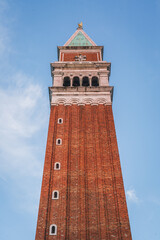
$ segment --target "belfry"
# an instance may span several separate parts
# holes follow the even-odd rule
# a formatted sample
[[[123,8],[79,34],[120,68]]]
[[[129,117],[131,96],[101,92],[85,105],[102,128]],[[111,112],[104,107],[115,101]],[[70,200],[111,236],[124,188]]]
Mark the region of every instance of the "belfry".
[[[51,63],[52,85],[49,89],[50,104],[51,108],[43,176],[36,233],[35,240],[51,240],[53,239],[66,240],[132,240],[131,234],[126,201],[116,136],[112,109],[113,87],[109,85],[109,80],[111,68],[111,63],[103,60],[103,46],[97,46],[89,36],[84,31],[81,22],[75,32],[64,46],[58,47],[58,62]]]

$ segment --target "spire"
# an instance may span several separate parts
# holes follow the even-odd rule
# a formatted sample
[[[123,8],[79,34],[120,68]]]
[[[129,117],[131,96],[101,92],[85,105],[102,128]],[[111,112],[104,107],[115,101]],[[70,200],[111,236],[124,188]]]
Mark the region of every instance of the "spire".
[[[97,46],[91,38],[84,32],[83,28],[83,24],[82,22],[78,24],[78,27],[76,31],[64,45],[65,46]]]

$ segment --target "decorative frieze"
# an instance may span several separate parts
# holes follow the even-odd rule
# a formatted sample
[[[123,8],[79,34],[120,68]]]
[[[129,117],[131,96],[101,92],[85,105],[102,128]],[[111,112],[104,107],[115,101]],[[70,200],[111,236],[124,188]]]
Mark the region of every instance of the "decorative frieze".
[[[50,93],[50,101],[51,105],[71,105],[75,104],[80,105],[87,105],[85,104],[98,105],[98,104],[111,105],[112,103],[112,98],[113,88],[111,87],[95,87],[90,88],[86,87],[71,87],[63,88],[51,87],[50,89],[49,87]]]
[[[107,100],[107,98],[80,98],[76,97],[78,98],[70,97],[58,97],[52,98],[51,105],[71,105],[75,104],[80,105],[87,105],[85,104],[95,105],[102,104],[107,105],[111,105],[111,101],[109,95]]]

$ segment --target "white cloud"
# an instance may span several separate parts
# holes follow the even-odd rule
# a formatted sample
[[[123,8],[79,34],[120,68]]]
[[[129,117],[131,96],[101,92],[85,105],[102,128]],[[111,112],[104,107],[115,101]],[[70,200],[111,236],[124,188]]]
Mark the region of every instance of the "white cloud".
[[[42,94],[42,90],[41,86],[37,84],[33,84],[33,80],[27,77],[23,74],[18,73],[14,78],[14,84],[7,89],[0,89],[0,109],[1,113],[0,122],[0,131],[1,139],[0,137],[1,161],[2,161],[1,166],[3,166],[3,171],[15,170],[15,168],[21,168],[22,173],[27,172],[31,173],[35,176],[36,169],[40,167],[37,160],[35,154],[34,144],[31,144],[33,135],[34,137],[37,132],[43,128],[46,121],[47,114],[46,113],[46,109],[44,106],[44,97]],[[30,139],[30,143],[25,140]]]
[[[38,106],[43,106],[43,99],[41,86],[37,84],[32,84],[33,80],[29,79],[26,80],[27,77],[22,74],[17,74],[14,78],[14,85],[10,86],[7,90],[0,89],[0,100],[1,98],[0,107],[1,111],[0,126],[0,130],[2,134],[6,134],[9,130],[9,135],[15,137],[19,136],[24,137],[29,137],[35,132],[40,129],[44,119],[43,116],[43,111],[38,111]],[[21,79],[21,84],[18,83]]]
[[[131,190],[127,190],[126,193],[128,200],[135,203],[138,203],[139,201],[138,196],[137,198],[136,193],[134,189],[129,189]]]
[[[21,210],[34,213],[38,206],[39,193],[42,175],[44,151],[45,151],[39,144],[42,142],[38,139],[42,139],[41,133],[46,130],[48,119],[48,102],[43,93],[43,88],[40,84],[36,83],[36,80],[24,73],[23,73],[21,69],[16,70],[10,60],[15,52],[15,49],[12,48],[12,25],[13,17],[8,17],[9,3],[5,0],[0,0],[0,81],[1,84],[0,89],[0,167],[0,181],[3,189],[7,189],[5,193],[5,197],[16,211]]]
[[[0,180],[4,185],[8,183],[11,187],[10,194],[18,204],[13,207],[21,208],[31,212],[33,211],[33,205],[37,205],[39,194],[38,195],[42,174],[44,150],[38,146],[42,131],[47,128],[48,116],[48,103],[46,98],[43,94],[42,87],[38,84],[34,84],[35,80],[21,73],[18,73],[10,79],[10,86],[6,89],[0,87],[0,114],[1,112],[0,121],[0,166],[1,164],[0,172]]]

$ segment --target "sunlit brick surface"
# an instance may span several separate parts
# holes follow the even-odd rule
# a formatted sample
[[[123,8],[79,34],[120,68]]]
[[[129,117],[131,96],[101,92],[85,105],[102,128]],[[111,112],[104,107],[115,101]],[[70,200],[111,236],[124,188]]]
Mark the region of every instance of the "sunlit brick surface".
[[[86,56],[86,61],[100,61],[100,54],[99,52],[91,53],[86,53],[84,54],[83,52],[79,52],[79,53],[65,53],[63,57],[63,54],[62,57],[61,61],[75,61],[75,57],[78,56],[79,56],[79,54],[83,55],[81,56]]]
[[[127,208],[122,177],[119,157],[115,129],[111,105],[100,105],[94,106],[88,105],[82,106],[74,105],[68,106],[60,105],[51,107],[50,119],[46,152],[42,185],[37,227],[36,240],[66,239],[79,240],[100,240],[104,239],[111,240],[131,240],[131,236]],[[57,225],[57,236],[49,236],[49,227],[52,223]],[[52,200],[52,190],[59,190],[59,200]],[[54,162],[61,162],[61,169],[58,171],[54,170]],[[56,138],[62,138],[62,145],[56,145]],[[63,118],[63,124],[57,124],[57,118]]]

